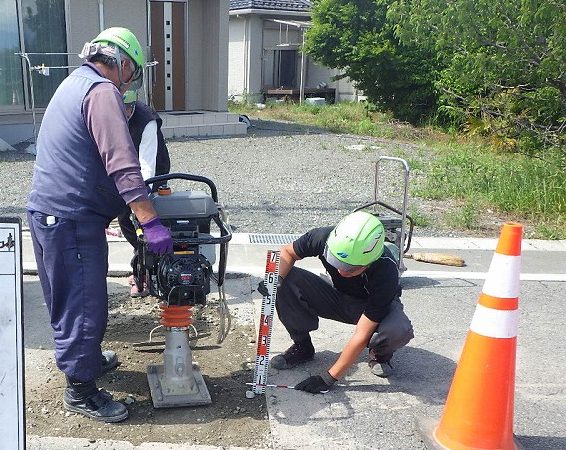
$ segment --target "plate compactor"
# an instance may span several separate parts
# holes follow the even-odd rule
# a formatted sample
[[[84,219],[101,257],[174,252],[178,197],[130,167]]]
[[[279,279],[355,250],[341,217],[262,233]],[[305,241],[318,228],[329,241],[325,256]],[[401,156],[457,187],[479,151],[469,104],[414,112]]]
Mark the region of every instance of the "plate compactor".
[[[161,256],[149,251],[140,226],[133,218],[138,234],[138,248],[133,267],[135,281],[141,293],[145,284],[151,295],[159,299],[160,323],[165,335],[165,348],[163,354],[163,364],[148,366],[147,376],[154,408],[189,406],[211,404],[211,398],[199,369],[193,364],[188,332],[192,329],[194,305],[204,305],[211,290],[211,279],[218,284],[220,324],[218,343],[222,342],[229,330],[229,315],[223,285],[226,268],[228,243],[232,236],[223,207],[218,202],[216,185],[208,178],[192,174],[174,173],[146,179],[146,185],[158,184],[158,190],[150,195],[150,199],[163,225],[170,230],[173,242],[173,252]],[[173,192],[166,182],[173,179],[180,179],[206,184],[210,190],[210,194],[200,190],[193,190]],[[216,259],[216,246],[219,246],[219,259],[217,273],[212,269]],[[219,231],[212,235],[210,226],[214,223]]]

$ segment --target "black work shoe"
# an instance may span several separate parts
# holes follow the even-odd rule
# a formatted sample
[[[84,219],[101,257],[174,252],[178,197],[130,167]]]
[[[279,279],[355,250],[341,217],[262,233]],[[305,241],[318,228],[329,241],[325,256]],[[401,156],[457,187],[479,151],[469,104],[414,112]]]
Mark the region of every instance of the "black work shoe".
[[[289,369],[313,359],[315,351],[311,341],[295,343],[283,353],[275,356],[271,361],[271,367],[281,370]]]
[[[375,375],[382,378],[386,378],[390,376],[393,372],[393,368],[390,362],[381,363],[375,362],[373,363],[369,363],[370,369],[371,367],[371,372]]]
[[[102,357],[101,376],[110,371],[114,369],[120,365],[117,355],[114,351],[108,350],[102,352]]]
[[[387,357],[380,357],[377,353],[375,348],[370,348],[368,355],[368,364],[373,374],[382,378],[386,378],[390,376],[393,372],[393,368],[390,361],[392,355],[388,355]]]
[[[78,396],[75,390],[71,387],[66,387],[63,402],[65,409],[77,413],[82,414],[94,420],[109,423],[121,422],[128,417],[128,410],[123,404],[112,399],[112,394],[102,389],[97,389],[89,395],[84,397]]]

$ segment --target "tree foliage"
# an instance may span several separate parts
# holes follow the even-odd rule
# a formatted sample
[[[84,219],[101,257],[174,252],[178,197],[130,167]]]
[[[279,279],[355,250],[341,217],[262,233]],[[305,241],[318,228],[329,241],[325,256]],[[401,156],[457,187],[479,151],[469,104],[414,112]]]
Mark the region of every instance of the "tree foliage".
[[[328,66],[343,69],[371,99],[402,116],[409,108],[416,114],[428,114],[433,107],[437,115],[462,126],[468,132],[490,135],[498,146],[531,154],[539,154],[543,148],[566,146],[566,2],[560,0],[317,0],[313,10],[313,26],[307,36],[307,50],[319,61]],[[426,103],[428,107],[415,107]]]
[[[368,98],[372,102],[384,109],[392,111],[396,117],[415,123],[426,117],[435,106],[435,96],[433,86],[432,67],[428,63],[431,59],[425,50],[413,45],[400,46],[394,34],[394,29],[387,19],[387,11],[391,0],[316,0],[312,12],[312,27],[308,30],[305,49],[315,60],[329,67],[341,69],[345,75],[352,79]]]
[[[544,147],[565,145],[566,117],[566,4],[561,0],[459,0],[448,2],[444,0],[398,0],[392,6],[387,17],[397,24],[395,30],[402,42],[422,45],[433,51],[441,67],[435,85],[439,92],[440,111],[464,124],[467,131],[489,134],[498,145],[535,154]]]

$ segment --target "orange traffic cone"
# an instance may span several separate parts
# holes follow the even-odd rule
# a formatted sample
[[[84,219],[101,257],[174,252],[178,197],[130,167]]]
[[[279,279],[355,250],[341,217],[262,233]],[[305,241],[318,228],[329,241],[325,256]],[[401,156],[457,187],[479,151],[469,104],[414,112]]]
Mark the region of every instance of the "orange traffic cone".
[[[513,436],[516,341],[518,322],[518,304],[521,244],[523,225],[507,222],[503,227],[470,327],[439,424],[425,436],[426,442],[436,448],[453,450],[490,449],[513,450],[521,448]]]

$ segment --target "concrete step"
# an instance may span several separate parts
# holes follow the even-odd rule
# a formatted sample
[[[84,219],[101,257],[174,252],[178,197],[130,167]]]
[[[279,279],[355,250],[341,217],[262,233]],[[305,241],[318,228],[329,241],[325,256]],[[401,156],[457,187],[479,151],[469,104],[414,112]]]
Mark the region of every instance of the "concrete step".
[[[239,115],[227,112],[201,111],[191,111],[187,112],[179,111],[181,112],[160,113],[161,119],[162,117],[164,127],[181,126],[207,125],[218,124],[239,123]]]
[[[167,139],[183,137],[211,137],[234,136],[241,136],[247,134],[247,125],[241,122],[229,122],[227,123],[221,123],[193,125],[166,126],[162,126],[161,130],[165,138]]]
[[[194,137],[214,137],[244,135],[248,132],[245,124],[239,121],[239,115],[227,112],[201,111],[193,111],[187,112],[179,111],[181,112],[159,113],[163,121],[162,131],[165,138]]]

